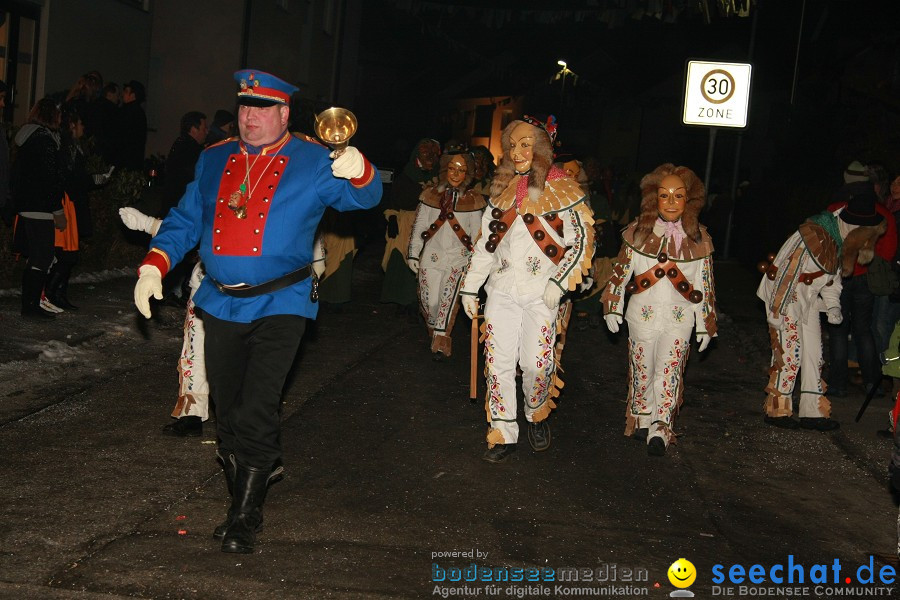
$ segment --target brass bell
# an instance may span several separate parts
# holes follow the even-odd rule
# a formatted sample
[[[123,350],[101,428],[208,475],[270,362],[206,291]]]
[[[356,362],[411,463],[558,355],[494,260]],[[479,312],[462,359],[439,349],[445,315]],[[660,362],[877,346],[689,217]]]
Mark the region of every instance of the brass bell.
[[[357,132],[358,122],[353,112],[343,108],[331,107],[315,116],[314,130],[318,138],[333,149],[339,155],[349,144],[350,138]]]

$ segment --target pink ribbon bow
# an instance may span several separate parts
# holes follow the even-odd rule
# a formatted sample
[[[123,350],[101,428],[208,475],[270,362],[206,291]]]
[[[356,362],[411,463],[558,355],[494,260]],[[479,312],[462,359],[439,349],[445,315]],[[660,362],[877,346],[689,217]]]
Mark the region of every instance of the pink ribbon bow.
[[[677,221],[667,221],[658,217],[657,220],[657,224],[661,224],[665,226],[663,237],[671,238],[675,244],[676,252],[680,253],[681,244],[687,235],[683,230],[681,218]]]

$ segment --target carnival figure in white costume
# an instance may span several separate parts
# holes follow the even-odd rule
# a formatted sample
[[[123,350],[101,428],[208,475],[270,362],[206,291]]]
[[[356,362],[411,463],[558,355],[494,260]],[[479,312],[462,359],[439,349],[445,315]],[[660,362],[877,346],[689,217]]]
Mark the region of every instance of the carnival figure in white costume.
[[[490,427],[487,435],[488,449],[482,458],[490,462],[501,462],[516,450],[518,438],[516,387],[517,366],[521,368],[525,418],[528,423],[528,440],[535,451],[545,451],[551,444],[550,430],[546,421],[562,386],[557,371],[560,348],[557,326],[562,295],[576,289],[586,275],[591,264],[593,244],[593,219],[582,188],[563,171],[552,166],[556,125],[553,117],[545,124],[526,116],[509,124],[502,133],[503,157],[492,184],[489,205],[482,222],[483,237],[478,242],[460,293],[461,302],[470,318],[477,314],[479,289],[484,283],[487,296],[484,312],[485,369],[487,381],[486,413]]]
[[[452,345],[450,336],[458,309],[457,296],[476,241],[480,237],[482,214],[486,205],[485,198],[470,187],[475,169],[472,156],[467,152],[455,152],[442,155],[439,182],[426,188],[421,195],[408,251],[408,265],[417,276],[419,303],[431,337],[431,351],[435,360],[451,356]]]
[[[820,313],[824,312],[829,323],[837,326],[843,319],[841,306],[842,276],[851,276],[856,262],[868,265],[874,255],[874,244],[887,227],[875,212],[873,198],[871,211],[874,224],[859,219],[842,209],[818,214],[801,224],[776,253],[758,266],[764,274],[756,293],[765,304],[772,354],[764,408],[764,423],[788,429],[804,428],[825,431],[839,428],[840,424],[831,418],[831,404],[826,395],[827,386],[821,375],[823,363]],[[793,394],[799,371],[800,381],[799,422],[793,419]]]
[[[615,334],[621,326],[625,291],[631,294],[624,316],[629,328],[629,378],[625,434],[647,442],[649,455],[662,456],[675,438],[673,429],[674,419],[683,400],[683,375],[689,354],[691,332],[695,329],[700,352],[704,351],[716,333],[716,320],[712,260],[713,245],[707,231],[697,220],[704,202],[705,190],[702,181],[687,167],[663,164],[641,180],[642,199],[641,215],[624,230],[622,248],[613,267],[613,274],[602,296],[605,319],[608,329]]]

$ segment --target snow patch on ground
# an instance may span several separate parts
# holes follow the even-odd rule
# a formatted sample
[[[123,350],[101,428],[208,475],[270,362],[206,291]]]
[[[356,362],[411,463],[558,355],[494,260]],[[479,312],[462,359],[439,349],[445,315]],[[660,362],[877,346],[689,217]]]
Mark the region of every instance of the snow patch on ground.
[[[136,272],[134,268],[126,267],[115,269],[110,269],[92,273],[81,273],[71,278],[70,284],[96,283],[124,277],[132,277],[136,279]],[[18,288],[11,288],[7,289],[0,289],[0,298],[9,297],[17,297],[21,295],[21,290]]]

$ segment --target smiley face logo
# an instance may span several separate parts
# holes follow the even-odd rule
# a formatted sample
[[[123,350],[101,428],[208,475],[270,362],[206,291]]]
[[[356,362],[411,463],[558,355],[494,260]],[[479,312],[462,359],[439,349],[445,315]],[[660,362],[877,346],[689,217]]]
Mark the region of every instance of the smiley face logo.
[[[693,564],[684,558],[680,558],[670,566],[667,573],[670,583],[677,588],[687,588],[693,584],[696,578],[697,572]]]

